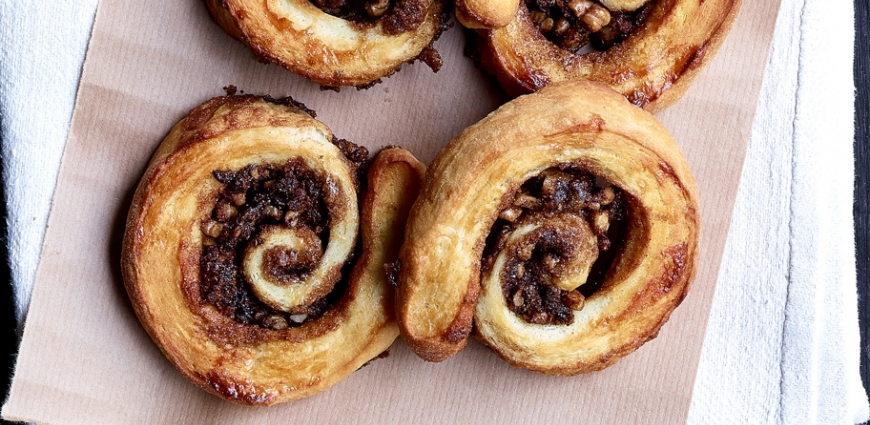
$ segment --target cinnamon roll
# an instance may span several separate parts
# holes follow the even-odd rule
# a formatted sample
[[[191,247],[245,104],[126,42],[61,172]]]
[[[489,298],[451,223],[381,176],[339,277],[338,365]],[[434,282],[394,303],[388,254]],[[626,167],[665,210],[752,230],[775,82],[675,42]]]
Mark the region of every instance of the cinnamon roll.
[[[739,9],[742,0],[523,0],[520,4],[514,19],[504,27],[492,26],[479,30],[477,43],[481,61],[485,69],[496,77],[504,89],[513,96],[535,91],[552,82],[578,79],[598,81],[607,84],[628,98],[631,102],[652,112],[660,111],[678,100],[698,77],[703,67],[712,59],[724,40]]]
[[[258,56],[327,87],[353,86],[365,87],[398,71],[402,64],[419,59],[437,71],[441,64],[440,56],[431,45],[445,28],[444,0],[205,0],[214,19],[227,33],[253,49]]]
[[[422,190],[409,215],[405,241],[399,255],[400,270],[397,293],[397,315],[402,336],[415,353],[427,361],[442,361],[464,348],[471,333],[511,364],[548,374],[569,375],[603,369],[654,337],[687,293],[696,268],[700,222],[696,186],[686,160],[665,128],[653,117],[601,83],[570,81],[550,85],[536,93],[516,98],[460,134],[440,152],[430,166]]]
[[[398,335],[393,308],[393,293],[383,265],[394,262],[403,236],[404,220],[422,181],[423,166],[406,151],[395,147],[383,151],[369,164],[367,149],[337,138],[303,106],[288,99],[276,100],[247,96],[214,98],[196,108],[175,126],[156,151],[135,194],[126,225],[122,261],[124,281],[135,312],[152,339],[182,374],[211,393],[241,404],[268,405],[304,397],[325,390],[386,350]]]

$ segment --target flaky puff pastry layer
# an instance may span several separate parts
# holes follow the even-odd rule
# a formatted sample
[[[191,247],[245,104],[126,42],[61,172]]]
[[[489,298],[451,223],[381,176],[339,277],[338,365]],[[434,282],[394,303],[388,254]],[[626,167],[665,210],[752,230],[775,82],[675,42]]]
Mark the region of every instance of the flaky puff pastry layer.
[[[521,0],[457,0],[455,3],[455,13],[457,18],[462,25],[468,28],[478,29],[491,28],[499,28],[504,26],[514,19]]]
[[[205,0],[217,23],[229,34],[254,50],[257,55],[324,86],[332,87],[349,86],[366,86],[398,71],[402,64],[416,59],[440,34],[443,29],[444,0],[401,0],[383,16],[372,23],[351,22],[325,13],[308,0]]]
[[[282,164],[294,158],[302,158],[310,168],[326,174],[329,181],[357,178],[351,164],[333,143],[330,129],[289,102],[277,103],[250,96],[215,98],[198,107],[175,126],[157,150],[135,194],[126,225],[122,261],[124,281],[133,306],[144,328],[170,361],[187,378],[213,394],[241,404],[269,405],[308,396],[325,390],[386,350],[398,335],[393,312],[393,289],[386,280],[384,264],[395,260],[402,239],[405,217],[421,184],[424,167],[405,150],[393,148],[382,151],[368,169],[368,186],[360,205],[330,207],[330,214],[351,215],[360,209],[356,227],[362,239],[362,252],[355,262],[342,296],[320,317],[296,327],[276,330],[238,322],[223,314],[203,298],[200,264],[205,237],[200,224],[208,219],[221,185],[212,174],[214,170],[237,170],[250,164]],[[343,181],[329,187],[331,192],[353,191],[354,181]],[[332,239],[341,237],[331,233],[329,243],[341,243]]]
[[[655,337],[674,309],[686,295],[695,272],[700,224],[696,184],[682,153],[665,128],[651,115],[629,103],[621,96],[602,84],[577,81],[549,85],[537,93],[516,98],[463,132],[440,152],[428,170],[423,190],[411,210],[400,257],[401,265],[397,294],[397,315],[403,338],[417,355],[428,361],[442,361],[463,349],[474,324],[475,335],[511,364],[549,374],[568,375],[603,369]],[[543,171],[570,163],[612,183],[630,200],[626,234],[600,288],[587,299],[583,309],[575,312],[572,325],[534,325],[509,310],[499,284],[481,287],[481,255],[492,225],[523,183]]]
[[[639,30],[620,43],[605,50],[579,54],[561,48],[546,39],[531,20],[529,11],[524,4],[520,5],[515,18],[506,26],[489,30],[480,30],[478,46],[484,68],[496,77],[504,89],[513,96],[536,91],[550,83],[571,80],[589,80],[605,83],[628,98],[633,103],[654,113],[662,110],[678,101],[698,77],[706,64],[710,62],[723,42],[740,8],[741,0],[652,0],[651,10]]]

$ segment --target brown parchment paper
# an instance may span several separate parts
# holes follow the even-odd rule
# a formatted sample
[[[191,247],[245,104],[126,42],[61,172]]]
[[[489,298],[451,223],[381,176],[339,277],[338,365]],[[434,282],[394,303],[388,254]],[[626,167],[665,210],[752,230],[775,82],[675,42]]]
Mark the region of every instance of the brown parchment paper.
[[[86,60],[10,396],[1,412],[6,419],[55,424],[169,424],[494,423],[685,423],[706,325],[778,8],[780,0],[745,1],[736,23],[721,51],[681,102],[658,116],[683,148],[699,184],[703,224],[700,266],[692,291],[656,339],[605,371],[569,378],[551,377],[513,368],[473,340],[460,354],[440,364],[424,363],[399,340],[392,346],[389,357],[376,361],[325,392],[306,399],[265,408],[239,406],[212,396],[185,380],[163,356],[138,323],[124,289],[118,262],[124,222],[133,192],[151,154],[175,122],[187,112],[231,84],[248,93],[291,96],[313,108],[336,135],[375,149],[392,144],[404,146],[427,163],[447,141],[505,101],[495,83],[462,54],[465,37],[456,26],[435,43],[444,58],[444,67],[437,75],[422,64],[414,64],[369,90],[321,91],[319,87],[278,67],[258,63],[249,50],[222,32],[210,19],[201,0],[102,0]]]

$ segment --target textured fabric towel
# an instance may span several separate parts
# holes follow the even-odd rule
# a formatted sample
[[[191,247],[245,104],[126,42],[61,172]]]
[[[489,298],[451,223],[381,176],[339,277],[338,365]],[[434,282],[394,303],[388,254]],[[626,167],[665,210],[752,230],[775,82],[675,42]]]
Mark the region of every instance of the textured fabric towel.
[[[848,0],[783,0],[708,328],[689,417],[691,424],[786,424],[803,423],[850,424],[866,421],[870,412],[859,374],[859,343],[852,218],[853,157],[852,3]],[[53,190],[72,113],[80,71],[98,1],[0,0],[0,124],[9,231],[9,248],[19,321],[26,314]]]
[[[690,412],[690,424],[838,424],[861,423],[868,419],[868,401],[859,374],[860,351],[852,210],[854,178],[853,4],[848,0],[783,0],[754,124],[706,336]]]

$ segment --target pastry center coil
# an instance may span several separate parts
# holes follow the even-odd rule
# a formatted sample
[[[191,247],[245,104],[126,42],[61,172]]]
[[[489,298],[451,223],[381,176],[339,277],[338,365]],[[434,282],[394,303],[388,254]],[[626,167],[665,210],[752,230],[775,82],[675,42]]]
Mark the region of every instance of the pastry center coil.
[[[525,4],[529,11],[529,17],[540,32],[550,41],[562,48],[577,53],[587,45],[596,50],[606,50],[624,40],[642,26],[657,0],[525,0]]]
[[[481,283],[485,287],[500,288],[509,309],[529,323],[540,324],[571,325],[574,319],[574,311],[582,310],[586,298],[591,296],[598,289],[622,241],[621,228],[628,211],[626,197],[619,188],[580,169],[568,165],[549,169],[522,184],[518,191],[509,198],[490,232],[482,265]]]
[[[357,207],[357,188],[347,180],[311,166],[303,158],[294,158],[283,164],[250,164],[238,170],[215,170],[212,174],[221,186],[210,215],[202,220],[203,243],[201,265],[203,298],[223,314],[237,322],[277,330],[299,325],[318,318],[341,297],[346,266],[353,258],[356,250],[359,219]],[[351,145],[345,142],[341,147],[345,150]]]

